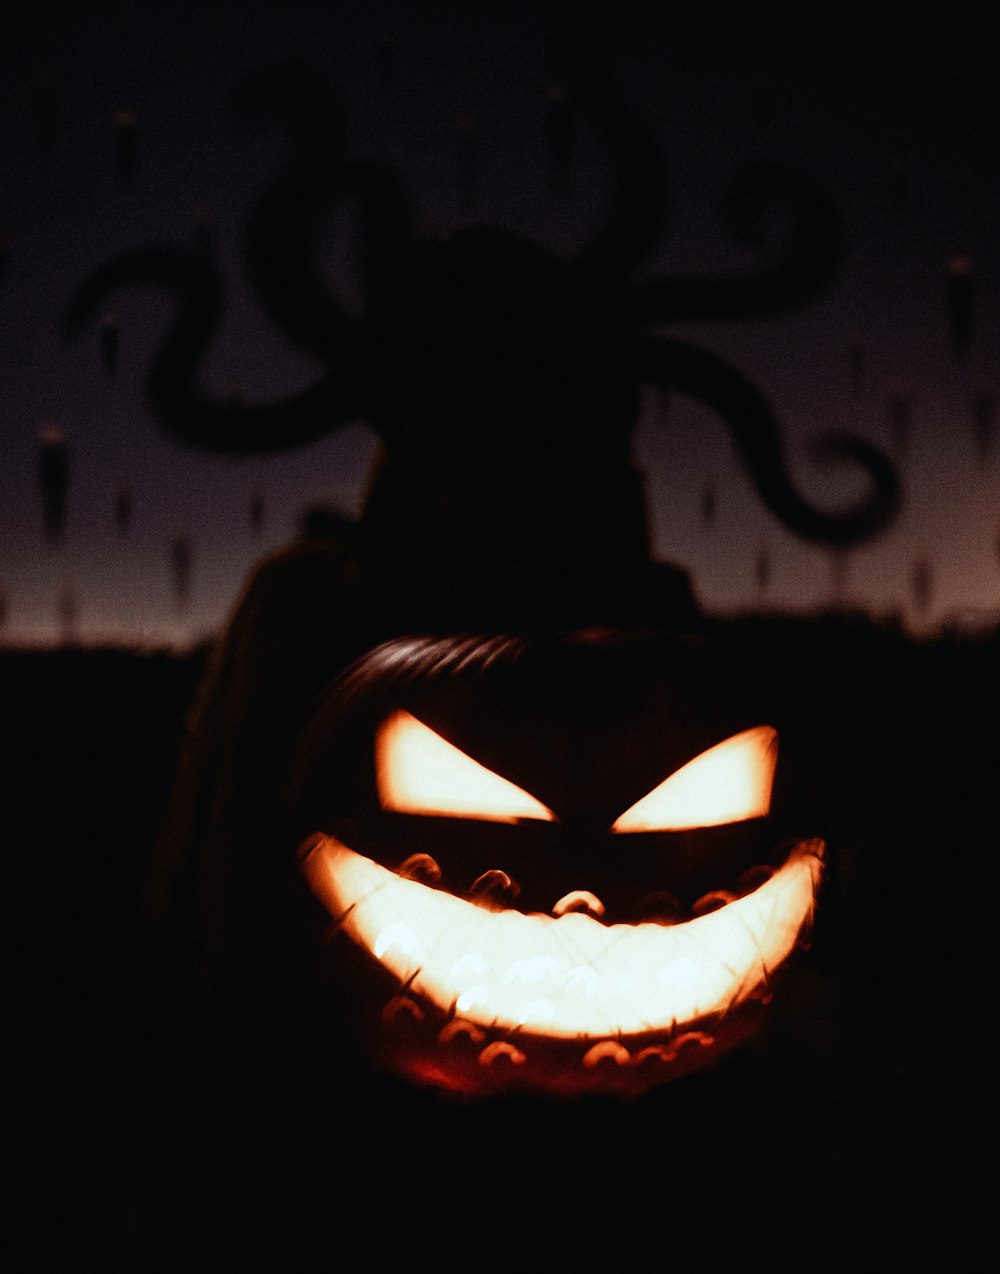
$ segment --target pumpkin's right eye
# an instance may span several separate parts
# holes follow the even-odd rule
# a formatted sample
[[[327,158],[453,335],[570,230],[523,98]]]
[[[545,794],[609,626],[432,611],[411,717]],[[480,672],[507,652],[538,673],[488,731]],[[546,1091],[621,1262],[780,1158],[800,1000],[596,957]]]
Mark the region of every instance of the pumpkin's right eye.
[[[681,830],[722,825],[766,815],[769,811],[777,753],[777,733],[771,726],[758,726],[724,740],[691,760],[624,812],[611,827],[614,832]]]

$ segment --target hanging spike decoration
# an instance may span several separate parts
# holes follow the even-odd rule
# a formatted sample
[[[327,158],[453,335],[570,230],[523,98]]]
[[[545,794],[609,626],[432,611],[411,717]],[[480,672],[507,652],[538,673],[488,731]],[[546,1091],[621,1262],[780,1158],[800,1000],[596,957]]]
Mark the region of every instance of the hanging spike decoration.
[[[769,588],[771,577],[771,560],[770,551],[767,545],[763,545],[758,549],[755,560],[754,573],[755,583],[759,599],[763,599]]]
[[[702,525],[708,530],[714,526],[716,520],[718,500],[715,483],[709,482],[702,487],[700,506]]]
[[[916,613],[920,616],[925,616],[929,609],[933,598],[933,573],[931,564],[925,553],[915,559],[911,567],[910,586],[911,595]]]
[[[102,364],[105,372],[109,379],[114,379],[118,369],[120,339],[118,319],[116,314],[112,311],[107,311],[101,318],[99,327]]]
[[[43,506],[43,517],[45,537],[50,546],[59,543],[65,530],[70,476],[70,460],[65,430],[57,424],[50,423],[43,426],[39,435],[39,447],[38,470]]]
[[[179,528],[172,535],[169,551],[175,606],[178,613],[183,615],[187,610],[190,603],[193,556],[193,544],[189,534],[184,528]]]
[[[834,610],[842,609],[846,606],[849,578],[849,555],[845,547],[835,547],[830,556],[831,572],[831,605]]]
[[[997,410],[995,397],[991,391],[984,389],[973,394],[971,405],[973,436],[976,449],[978,467],[983,468],[992,454],[994,448],[996,428]]]
[[[907,394],[895,393],[890,396],[888,404],[888,419],[892,449],[898,460],[902,461],[908,456],[911,440],[913,416],[912,403]]]
[[[712,482],[706,482],[702,489],[700,501],[701,522],[707,531],[715,525],[718,509],[718,497],[716,485]]]
[[[131,526],[133,511],[133,503],[131,489],[125,482],[119,482],[116,489],[114,505],[114,518],[117,530],[121,537],[126,537]]]
[[[864,345],[859,339],[855,339],[849,346],[848,355],[848,377],[851,396],[856,400],[861,399],[864,394],[866,382],[866,351]]]
[[[132,183],[135,178],[138,164],[139,144],[138,116],[134,110],[123,108],[116,113],[114,123],[115,128],[114,137],[115,162],[120,179],[126,183]]]
[[[461,113],[458,122],[456,148],[456,161],[462,202],[466,211],[470,211],[474,206],[479,193],[481,181],[482,151],[480,130],[478,122],[472,113]]]
[[[947,280],[947,305],[950,342],[954,357],[961,357],[968,353],[972,342],[975,312],[976,287],[971,262],[966,256],[953,256],[949,262]]]
[[[559,82],[553,82],[546,86],[545,95],[546,106],[545,127],[549,169],[553,191],[559,198],[566,195],[572,190],[577,142],[576,121],[569,104],[566,86]]]
[[[78,642],[78,633],[80,614],[80,603],[79,594],[71,582],[65,582],[61,590],[57,602],[57,620],[61,641],[64,646],[75,646]]]
[[[251,494],[249,505],[249,516],[250,526],[254,536],[259,535],[263,527],[266,514],[266,503],[263,489],[258,485]]]

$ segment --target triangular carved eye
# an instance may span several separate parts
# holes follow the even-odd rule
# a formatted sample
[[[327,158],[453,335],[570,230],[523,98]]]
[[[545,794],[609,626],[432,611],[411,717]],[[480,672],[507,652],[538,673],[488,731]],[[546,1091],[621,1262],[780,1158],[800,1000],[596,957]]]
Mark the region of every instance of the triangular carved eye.
[[[515,822],[520,819],[555,821],[554,813],[527,792],[475,761],[406,711],[401,710],[392,714],[379,728],[376,740],[376,774],[379,796],[383,808],[394,811],[478,819],[500,822]]]
[[[766,815],[769,811],[777,751],[777,733],[771,726],[759,726],[733,736],[702,753],[681,768],[623,813],[611,827],[614,832],[682,830],[726,824]]]

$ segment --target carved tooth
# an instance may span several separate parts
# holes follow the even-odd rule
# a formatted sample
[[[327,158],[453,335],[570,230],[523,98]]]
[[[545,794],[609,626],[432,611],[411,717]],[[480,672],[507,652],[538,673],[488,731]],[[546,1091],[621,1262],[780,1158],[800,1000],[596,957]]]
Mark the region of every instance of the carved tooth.
[[[644,920],[668,925],[678,923],[684,919],[682,907],[676,896],[665,890],[659,890],[647,894],[640,903],[640,918]]]
[[[604,915],[605,909],[604,905],[596,895],[587,890],[573,890],[565,895],[556,902],[552,909],[552,914],[557,917],[572,913],[585,913],[599,920]]]
[[[523,1005],[519,1017],[521,1026],[545,1027],[552,1019],[555,1012],[555,1003],[547,997],[539,997]]]
[[[507,984],[514,982],[525,983],[536,983],[559,978],[562,970],[557,960],[551,954],[544,953],[515,961],[509,965],[502,976],[502,983]]]
[[[485,1007],[489,1001],[489,991],[487,987],[482,985],[475,985],[466,988],[456,1000],[456,1007],[463,1012],[467,1012],[476,1007]]]
[[[478,976],[488,972],[489,966],[482,956],[475,952],[467,952],[452,964],[449,977],[456,982],[464,981],[469,976]]]
[[[397,952],[415,961],[421,958],[422,950],[419,940],[411,927],[401,921],[392,921],[378,934],[371,949],[379,960],[388,952]]]
[[[479,1055],[479,1063],[484,1066],[491,1067],[499,1062],[517,1065],[524,1065],[528,1059],[525,1054],[507,1041],[503,1040],[496,1040],[485,1047]]]
[[[677,1055],[676,1050],[664,1045],[653,1045],[642,1049],[635,1057],[636,1063],[640,1065],[651,1062],[667,1064],[676,1060]]]
[[[693,904],[692,911],[693,916],[705,915],[722,907],[733,901],[736,895],[727,890],[722,889],[711,891],[703,895]]]
[[[478,876],[469,889],[470,900],[480,905],[497,907],[507,905],[515,899],[520,892],[520,887],[507,873],[499,869],[491,869]]]
[[[404,860],[397,869],[397,875],[429,885],[433,885],[440,881],[441,875],[441,868],[435,859],[427,853],[414,853]]]
[[[632,1060],[628,1049],[617,1041],[608,1039],[600,1042],[591,1047],[583,1057],[582,1062],[584,1067],[590,1069],[607,1060],[619,1065],[626,1065]]]
[[[384,1022],[389,1023],[393,1021],[401,1015],[405,1015],[412,1020],[419,1022],[424,1020],[425,1016],[424,1011],[418,1003],[410,997],[405,995],[396,995],[385,1005],[382,1011],[382,1018]]]
[[[711,1047],[715,1042],[714,1037],[702,1031],[690,1031],[675,1037],[671,1042],[677,1052],[686,1047]]]
[[[486,1038],[486,1032],[474,1023],[470,1021],[456,1017],[446,1024],[441,1030],[438,1036],[438,1042],[442,1044],[450,1044],[456,1041],[463,1040],[476,1044],[481,1044]]]
[[[775,868],[769,865],[764,864],[748,868],[739,878],[740,889],[742,894],[753,892],[773,876]]]

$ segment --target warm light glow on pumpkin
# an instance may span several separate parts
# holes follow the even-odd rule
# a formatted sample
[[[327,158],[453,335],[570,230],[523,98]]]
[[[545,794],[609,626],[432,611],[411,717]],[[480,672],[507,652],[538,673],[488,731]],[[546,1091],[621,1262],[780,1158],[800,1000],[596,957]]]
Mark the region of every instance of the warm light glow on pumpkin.
[[[379,728],[376,743],[376,771],[379,795],[384,808],[402,812],[515,822],[520,818],[554,821],[553,812],[524,790],[478,763],[407,712],[401,710],[392,714]]]
[[[516,823],[518,819],[556,820],[552,811],[526,791],[476,761],[402,709],[382,723],[376,739],[376,772],[380,800],[386,810]],[[614,832],[662,831],[721,825],[768,814],[777,754],[777,733],[771,726],[758,726],[727,739],[693,759],[621,815],[612,826]]]
[[[777,751],[777,733],[771,726],[758,726],[731,737],[695,757],[626,811],[613,824],[612,831],[622,832],[679,830],[720,825],[765,816],[769,811]]]
[[[726,1013],[758,992],[770,975],[789,957],[810,921],[821,871],[822,841],[808,841],[795,847],[785,864],[752,893],[683,924],[607,924],[574,910],[557,917],[489,910],[397,874],[352,851],[330,836],[321,836],[312,846],[304,864],[310,885],[346,934],[394,975],[410,994],[447,1016],[458,1013],[474,1027],[508,1030],[522,1028],[552,1037],[606,1039],[672,1029],[714,1013]]]

